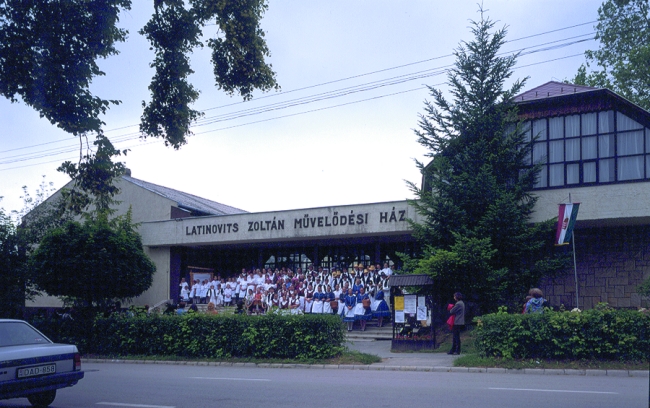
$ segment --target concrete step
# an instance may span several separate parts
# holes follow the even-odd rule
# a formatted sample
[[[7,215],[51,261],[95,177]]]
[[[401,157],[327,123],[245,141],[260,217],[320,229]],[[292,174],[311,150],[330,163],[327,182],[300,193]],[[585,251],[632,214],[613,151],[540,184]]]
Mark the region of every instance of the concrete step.
[[[358,324],[355,323],[354,330],[346,333],[346,339],[350,341],[364,341],[387,340],[392,340],[392,324],[386,324],[380,328],[376,326],[376,322],[370,321],[367,325],[365,331],[361,331]]]

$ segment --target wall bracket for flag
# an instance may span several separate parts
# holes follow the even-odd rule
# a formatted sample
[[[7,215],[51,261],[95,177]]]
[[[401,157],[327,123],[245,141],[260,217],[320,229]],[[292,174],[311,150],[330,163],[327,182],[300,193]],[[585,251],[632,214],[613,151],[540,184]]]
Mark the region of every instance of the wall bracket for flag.
[[[571,240],[573,247],[574,276],[576,289],[576,308],[579,308],[578,278],[577,275],[577,266],[575,250],[575,238],[574,229],[580,203],[570,203],[566,204],[560,204],[559,207],[558,223],[556,233],[555,246],[568,245]],[[569,202],[571,202],[571,196],[569,193]]]

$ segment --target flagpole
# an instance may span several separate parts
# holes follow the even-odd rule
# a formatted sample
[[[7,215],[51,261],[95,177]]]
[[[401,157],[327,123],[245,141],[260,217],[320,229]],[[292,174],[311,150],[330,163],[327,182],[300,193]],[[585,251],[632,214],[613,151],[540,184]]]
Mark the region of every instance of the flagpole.
[[[574,269],[574,276],[576,291],[576,308],[580,309],[579,308],[579,291],[578,293],[579,287],[578,282],[577,269],[575,245],[575,227],[572,233],[572,235],[573,255]],[[569,195],[569,202],[572,203],[571,196],[570,192]]]
[[[577,263],[576,265],[575,243],[575,229],[572,235],[573,252],[574,270],[575,279],[576,291],[576,308],[579,308],[578,299],[579,299],[578,288]]]

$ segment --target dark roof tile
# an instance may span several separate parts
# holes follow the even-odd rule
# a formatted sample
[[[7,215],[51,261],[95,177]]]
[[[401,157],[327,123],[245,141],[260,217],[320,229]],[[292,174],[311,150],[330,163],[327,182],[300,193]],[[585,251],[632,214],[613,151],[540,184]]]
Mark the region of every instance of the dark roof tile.
[[[422,275],[410,274],[412,275],[392,275],[389,280],[390,285],[391,287],[398,286],[425,286],[434,284],[433,280],[427,275],[420,274]]]
[[[176,202],[179,208],[182,208],[203,213],[207,215],[226,215],[246,213],[246,211],[210,200],[190,194],[137,179],[126,175],[121,177],[127,181],[147,190]]]
[[[566,95],[579,93],[588,92],[600,89],[601,88],[597,88],[553,81],[551,81],[537,87],[524,92],[514,97],[514,102],[522,102]]]

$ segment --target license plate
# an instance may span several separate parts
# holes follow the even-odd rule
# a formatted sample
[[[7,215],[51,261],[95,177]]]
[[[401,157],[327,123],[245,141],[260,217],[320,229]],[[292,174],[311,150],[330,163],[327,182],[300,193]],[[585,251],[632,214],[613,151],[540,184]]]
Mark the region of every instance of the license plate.
[[[18,369],[17,377],[22,378],[50,374],[56,373],[56,364],[50,364],[48,365],[37,366],[31,367]]]

